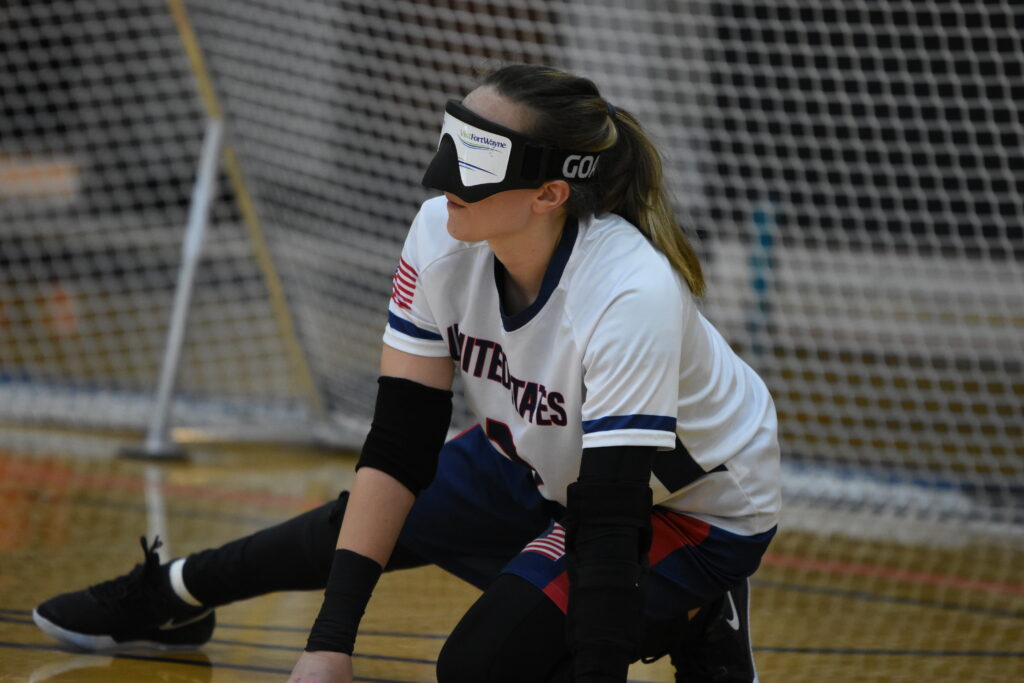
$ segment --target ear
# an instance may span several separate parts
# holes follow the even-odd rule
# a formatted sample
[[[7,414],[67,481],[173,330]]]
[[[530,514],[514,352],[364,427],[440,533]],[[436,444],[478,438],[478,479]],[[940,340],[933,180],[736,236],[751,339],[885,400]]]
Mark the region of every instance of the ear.
[[[542,214],[552,212],[563,206],[569,197],[570,191],[569,184],[563,180],[553,180],[544,183],[541,187],[537,189],[532,206],[534,212]]]

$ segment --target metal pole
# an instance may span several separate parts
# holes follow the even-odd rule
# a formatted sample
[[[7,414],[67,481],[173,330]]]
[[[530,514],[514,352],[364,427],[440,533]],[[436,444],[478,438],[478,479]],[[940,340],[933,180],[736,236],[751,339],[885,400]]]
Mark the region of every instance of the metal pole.
[[[223,135],[223,124],[221,118],[209,118],[201,151],[199,167],[192,194],[188,219],[182,250],[182,259],[158,385],[144,443],[141,447],[123,449],[122,454],[132,457],[167,459],[179,459],[184,457],[184,450],[170,439],[169,419],[185,334],[196,270],[200,261],[212,199],[216,191],[218,163]]]
[[[302,388],[308,397],[315,418],[323,424],[326,417],[326,410],[306,354],[299,339],[295,321],[289,309],[282,282],[269,249],[259,215],[235,151],[230,144],[225,144],[223,156],[224,170],[249,237],[254,256],[264,279],[271,308],[280,331],[285,350]],[[210,118],[221,118],[221,108],[194,29],[190,21],[184,0],[167,0],[207,114]]]

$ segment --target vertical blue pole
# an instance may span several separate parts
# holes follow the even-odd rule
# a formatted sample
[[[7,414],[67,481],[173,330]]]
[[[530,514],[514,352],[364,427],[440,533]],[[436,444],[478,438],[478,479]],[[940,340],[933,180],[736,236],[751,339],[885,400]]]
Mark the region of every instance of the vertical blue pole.
[[[777,231],[775,203],[769,199],[757,204],[752,213],[752,222],[753,240],[749,257],[750,287],[752,291],[752,304],[748,313],[747,325],[751,343],[752,354],[756,357],[763,355],[769,343],[768,323],[771,315],[771,303],[772,271],[775,265],[773,253]]]

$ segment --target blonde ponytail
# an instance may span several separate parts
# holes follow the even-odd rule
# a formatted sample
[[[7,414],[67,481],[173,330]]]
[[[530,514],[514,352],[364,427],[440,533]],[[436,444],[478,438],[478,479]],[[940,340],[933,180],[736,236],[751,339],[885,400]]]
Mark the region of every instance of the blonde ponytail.
[[[615,111],[615,125],[619,132],[617,146],[632,148],[619,156],[618,179],[611,179],[606,186],[607,198],[602,209],[618,213],[635,225],[669,260],[672,265],[683,277],[692,293],[700,297],[706,291],[702,268],[696,252],[677,222],[663,182],[663,167],[660,154],[631,114],[620,109]],[[608,169],[602,157],[602,172]]]
[[[483,84],[495,87],[502,95],[531,109],[535,116],[527,133],[544,143],[565,149],[602,152],[596,182],[570,183],[570,197],[566,205],[570,214],[581,218],[608,212],[619,214],[638,228],[656,248],[666,255],[672,265],[681,275],[694,295],[703,296],[705,285],[701,266],[695,251],[677,222],[663,182],[663,169],[660,155],[633,115],[624,110],[612,107],[604,100],[593,82],[550,67],[518,64],[500,68],[484,78]]]

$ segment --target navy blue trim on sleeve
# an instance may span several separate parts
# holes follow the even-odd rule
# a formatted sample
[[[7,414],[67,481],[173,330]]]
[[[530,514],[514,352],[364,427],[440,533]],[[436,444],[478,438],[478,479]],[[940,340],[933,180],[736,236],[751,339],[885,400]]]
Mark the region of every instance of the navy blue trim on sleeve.
[[[631,429],[637,429],[672,432],[676,431],[676,417],[654,415],[636,414],[632,415],[609,416],[587,421],[583,421],[582,426],[585,433]]]
[[[389,311],[388,316],[388,322],[389,326],[398,332],[420,339],[442,341],[443,339],[441,335],[429,331],[421,328],[408,321],[401,318]]]

